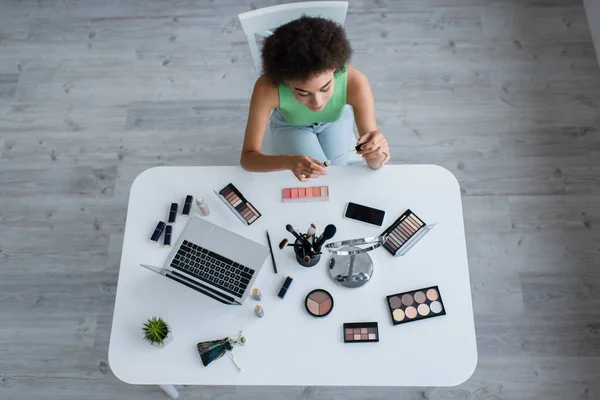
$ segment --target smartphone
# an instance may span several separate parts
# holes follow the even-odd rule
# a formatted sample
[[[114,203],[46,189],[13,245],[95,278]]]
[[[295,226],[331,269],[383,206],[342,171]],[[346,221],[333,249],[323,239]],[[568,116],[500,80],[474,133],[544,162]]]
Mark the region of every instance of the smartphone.
[[[345,213],[345,217],[347,218],[356,220],[377,226],[381,226],[383,222],[385,214],[385,211],[376,209],[351,202],[349,202],[346,209]]]

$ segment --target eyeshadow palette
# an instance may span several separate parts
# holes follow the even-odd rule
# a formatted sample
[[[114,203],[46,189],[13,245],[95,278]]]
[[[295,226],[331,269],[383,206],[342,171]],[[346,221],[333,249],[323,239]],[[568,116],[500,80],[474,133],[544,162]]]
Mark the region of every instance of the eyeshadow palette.
[[[261,215],[252,204],[245,199],[245,198],[234,185],[230,183],[220,191],[216,192],[218,196],[234,213],[241,221],[247,225],[250,225],[256,221]]]
[[[315,317],[325,317],[332,311],[334,304],[333,298],[329,292],[323,289],[315,289],[309,293],[306,297],[305,302],[305,308],[309,314]]]
[[[446,313],[439,290],[438,286],[430,287],[391,295],[386,297],[393,324],[396,325],[419,320],[445,315]]]
[[[286,188],[282,189],[282,202],[302,202],[325,201],[329,201],[330,197],[329,186],[316,186],[314,187]]]
[[[379,342],[379,335],[378,326],[377,322],[365,322],[361,323],[344,323],[343,326],[344,343],[356,343],[375,342]]]
[[[381,235],[387,238],[383,246],[383,247],[395,256],[402,256],[428,232],[436,225],[434,224],[427,225],[409,209],[408,209],[388,228]]]

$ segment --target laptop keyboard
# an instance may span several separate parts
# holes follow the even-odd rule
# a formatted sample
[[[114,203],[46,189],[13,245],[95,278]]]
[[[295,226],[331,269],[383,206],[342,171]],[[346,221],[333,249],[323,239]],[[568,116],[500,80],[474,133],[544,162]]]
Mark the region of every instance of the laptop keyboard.
[[[188,241],[184,240],[178,250],[170,265],[174,268],[183,271],[192,276],[236,296],[241,297],[246,289],[255,271]]]

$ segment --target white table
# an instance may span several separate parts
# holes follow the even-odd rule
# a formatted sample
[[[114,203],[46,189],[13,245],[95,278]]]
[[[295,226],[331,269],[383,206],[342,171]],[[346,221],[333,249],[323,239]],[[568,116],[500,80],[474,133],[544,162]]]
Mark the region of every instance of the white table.
[[[475,370],[477,354],[460,191],[457,180],[449,171],[434,165],[389,165],[375,172],[365,167],[329,167],[329,175],[305,184],[299,182],[288,172],[263,174],[247,173],[239,167],[157,167],[145,171],[137,177],[131,189],[109,350],[109,364],[117,378],[132,384],[415,386],[455,386],[467,380]],[[264,318],[256,317],[252,308],[258,303],[249,297],[242,306],[226,306],[142,267],[140,263],[162,266],[170,250],[148,240],[158,220],[166,220],[171,201],[181,205],[173,233],[173,244],[188,221],[180,213],[186,194],[205,197],[211,212],[207,220],[266,245],[265,230],[270,233],[279,272],[275,274],[269,257],[254,284],[263,292]],[[393,257],[383,248],[370,252],[376,266],[372,280],[360,289],[345,289],[334,284],[325,268],[330,256],[324,253],[319,264],[310,269],[298,265],[290,248],[279,250],[278,245],[283,237],[292,238],[285,230],[286,223],[305,231],[312,221],[317,224],[319,234],[327,223],[335,223],[338,232],[333,241],[378,235],[409,207],[427,223],[438,222],[436,226],[403,257]],[[445,316],[393,326],[384,296],[438,284],[447,312]],[[196,349],[196,343],[238,334],[242,329],[248,341],[245,347],[235,346],[234,355],[244,371],[239,373],[227,356],[204,368]],[[213,189],[220,189],[231,181],[263,215],[252,226],[245,226],[214,194]],[[173,328],[174,341],[165,348],[155,348],[142,340],[141,328],[144,321],[154,315],[163,317]],[[281,188],[329,184],[331,195],[330,202],[281,203]],[[342,337],[342,323],[378,321],[380,331],[380,343],[344,344]],[[343,214],[348,200],[387,211],[382,228],[344,219]],[[314,288],[324,288],[334,296],[335,307],[329,316],[320,319],[312,317],[304,309],[304,298]],[[284,300],[276,295],[287,275],[295,278]],[[193,213],[200,215],[194,204]]]

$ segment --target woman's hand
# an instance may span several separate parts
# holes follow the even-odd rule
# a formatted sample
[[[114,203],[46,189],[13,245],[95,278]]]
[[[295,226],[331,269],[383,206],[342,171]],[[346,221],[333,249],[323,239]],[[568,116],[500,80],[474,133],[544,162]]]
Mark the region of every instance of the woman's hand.
[[[389,145],[384,135],[378,130],[362,135],[356,144],[361,146],[358,154],[361,154],[362,156],[372,168],[377,169],[383,166],[389,161],[390,157]]]
[[[310,157],[306,156],[295,156],[289,156],[290,158],[288,163],[288,167],[296,177],[296,178],[302,182],[307,182],[311,178],[317,178],[322,175],[327,175],[327,172],[323,164],[316,160]]]

